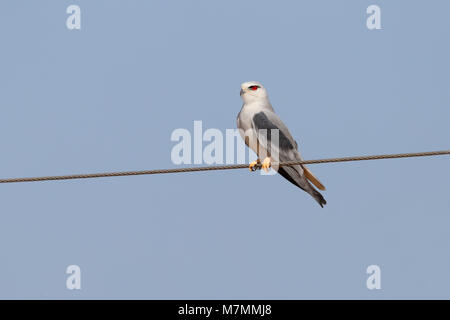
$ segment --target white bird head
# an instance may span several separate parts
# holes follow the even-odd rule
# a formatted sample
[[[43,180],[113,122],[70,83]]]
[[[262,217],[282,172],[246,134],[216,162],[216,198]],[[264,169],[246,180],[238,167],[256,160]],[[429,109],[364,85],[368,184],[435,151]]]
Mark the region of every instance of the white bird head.
[[[266,90],[262,85],[262,84],[256,81],[248,81],[250,82],[245,82],[241,84],[241,88],[240,95],[245,104],[250,103],[256,101],[268,101],[268,95]]]

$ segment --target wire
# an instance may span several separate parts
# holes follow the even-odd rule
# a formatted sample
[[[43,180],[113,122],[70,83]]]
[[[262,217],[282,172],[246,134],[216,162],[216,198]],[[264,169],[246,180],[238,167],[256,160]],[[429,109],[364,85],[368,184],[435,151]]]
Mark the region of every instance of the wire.
[[[249,168],[249,164],[238,164],[236,165],[224,165],[204,167],[191,167],[185,168],[163,169],[136,171],[110,172],[105,173],[79,174],[56,176],[30,177],[20,178],[0,179],[0,183],[34,182],[40,181],[59,180],[82,179],[108,177],[128,176],[157,174],[178,173],[206,171],[225,170]],[[424,152],[414,153],[390,154],[379,155],[359,156],[336,158],[331,158],[311,160],[282,162],[278,164],[280,167],[307,164],[335,163],[340,162],[361,161],[400,158],[419,157],[445,155],[450,155],[450,150],[443,150],[441,151]],[[255,166],[257,169],[261,169],[261,163]]]

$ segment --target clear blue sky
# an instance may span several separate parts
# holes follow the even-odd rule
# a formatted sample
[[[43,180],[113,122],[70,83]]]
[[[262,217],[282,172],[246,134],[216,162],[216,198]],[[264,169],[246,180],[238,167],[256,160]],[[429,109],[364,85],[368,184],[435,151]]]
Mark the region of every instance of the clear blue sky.
[[[5,0],[0,3],[0,151],[0,174],[1,178],[173,167],[170,157],[172,131],[177,128],[192,128],[194,120],[202,120],[204,128],[232,129],[241,106],[239,92],[241,81],[258,80],[267,87],[275,109],[289,127],[306,159],[327,157],[449,149],[450,89],[449,1],[431,1],[342,1],[123,1],[109,0],[35,1]],[[326,186],[327,205],[323,210],[309,196],[278,176],[251,174],[248,170],[0,185],[0,298],[290,298],[450,298],[450,201],[450,157],[442,157],[310,166]],[[381,6],[382,30],[369,31],[366,27],[366,7],[372,3]],[[65,289],[67,265],[78,264],[82,271],[82,290]],[[381,291],[366,289],[366,268],[373,264],[381,266]],[[66,9],[71,3],[81,6],[81,30],[66,29]]]

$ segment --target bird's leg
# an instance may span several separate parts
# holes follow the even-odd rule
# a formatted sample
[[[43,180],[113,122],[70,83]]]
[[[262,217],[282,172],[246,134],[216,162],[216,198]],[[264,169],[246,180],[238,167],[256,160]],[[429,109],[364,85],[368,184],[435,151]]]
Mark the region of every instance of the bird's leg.
[[[269,157],[267,157],[263,160],[262,165],[262,169],[266,171],[267,172],[269,172],[269,170],[271,166],[271,158]]]
[[[257,166],[260,165],[261,161],[260,163],[260,159],[257,159],[257,160],[250,163],[249,166],[249,170],[251,171],[255,171],[257,170]]]

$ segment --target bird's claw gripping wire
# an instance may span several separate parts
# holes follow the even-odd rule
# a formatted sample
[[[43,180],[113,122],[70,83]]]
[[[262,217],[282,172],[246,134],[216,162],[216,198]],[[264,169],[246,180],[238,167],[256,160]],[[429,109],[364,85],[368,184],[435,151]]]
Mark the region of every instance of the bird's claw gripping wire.
[[[254,171],[262,169],[267,172],[268,172],[271,167],[271,161],[270,157],[266,157],[261,164],[260,158],[259,160],[258,158],[257,160],[250,163],[249,166],[249,170],[253,172]]]
[[[261,169],[261,163],[260,159],[257,159],[257,160],[250,163],[249,166],[249,170],[253,172],[254,171],[259,170],[257,169]]]
[[[269,170],[271,166],[271,159],[270,157],[266,157],[263,161],[261,167],[264,171],[269,172]]]

